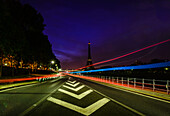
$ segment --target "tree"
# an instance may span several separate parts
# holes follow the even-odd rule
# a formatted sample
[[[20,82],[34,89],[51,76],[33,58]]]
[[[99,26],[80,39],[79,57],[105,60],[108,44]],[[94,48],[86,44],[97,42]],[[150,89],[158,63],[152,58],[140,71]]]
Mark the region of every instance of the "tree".
[[[3,56],[7,57],[8,56],[13,56],[10,58],[17,60],[18,62],[22,59],[26,65],[28,63],[32,64],[35,63],[35,62],[39,64],[48,65],[51,60],[55,60],[58,64],[60,66],[59,61],[54,55],[52,51],[51,45],[48,39],[48,36],[44,35],[43,32],[45,25],[43,24],[44,20],[41,14],[37,12],[34,8],[27,4],[23,5],[19,2],[15,0],[0,0],[0,53],[1,60]],[[0,69],[0,77],[2,72],[1,70],[3,69]],[[2,62],[1,64],[0,62],[1,66],[2,68]]]

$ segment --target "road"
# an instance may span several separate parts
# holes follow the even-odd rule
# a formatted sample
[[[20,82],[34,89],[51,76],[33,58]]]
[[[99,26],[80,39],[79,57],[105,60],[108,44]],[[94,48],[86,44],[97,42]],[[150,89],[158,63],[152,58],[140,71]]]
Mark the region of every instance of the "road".
[[[42,99],[46,96],[50,95],[53,91],[57,90],[57,89],[61,84],[65,82],[66,79],[55,79],[55,80],[43,82],[43,83],[28,85],[14,88],[0,91],[0,116],[17,116],[27,109],[28,108]]]
[[[157,99],[151,98],[137,94],[135,94],[117,89],[104,86],[87,81],[75,78],[71,78],[66,76],[65,77],[56,79],[55,80],[47,81],[42,83],[18,87],[3,91],[0,91],[0,108],[1,106],[0,112],[1,116],[16,116],[21,115],[19,116],[27,115],[31,116],[46,115],[52,116],[56,115],[73,116],[89,115],[94,116],[99,116],[120,115],[118,116],[127,115],[131,115],[129,116],[138,115],[145,115],[164,116],[168,116],[170,113],[169,109],[170,107],[170,102],[164,102]]]

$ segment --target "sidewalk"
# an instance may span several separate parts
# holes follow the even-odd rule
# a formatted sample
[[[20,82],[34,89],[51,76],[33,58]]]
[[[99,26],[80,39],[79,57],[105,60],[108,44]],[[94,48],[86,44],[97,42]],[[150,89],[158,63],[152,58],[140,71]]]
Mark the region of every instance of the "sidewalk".
[[[153,91],[150,89],[142,89],[141,87],[137,87],[136,85],[136,87],[125,85],[127,84],[123,84],[123,85],[119,83],[118,85],[118,83],[108,82],[102,82],[96,79],[93,78],[95,77],[78,76],[80,75],[66,74],[70,76],[76,77],[87,80],[88,81],[89,81],[100,84],[106,86],[120,89],[133,92],[149,96],[155,97],[163,100],[167,100],[170,101],[170,94],[168,94],[165,92],[157,91]]]

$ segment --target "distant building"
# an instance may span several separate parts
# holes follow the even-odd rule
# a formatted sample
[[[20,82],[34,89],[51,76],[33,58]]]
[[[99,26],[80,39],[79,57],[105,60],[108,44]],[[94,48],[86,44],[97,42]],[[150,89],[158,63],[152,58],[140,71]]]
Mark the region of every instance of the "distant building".
[[[94,66],[92,65],[93,63],[92,64],[91,51],[91,45],[90,47],[91,43],[89,41],[88,46],[88,60],[86,66],[91,65],[93,66],[91,66],[86,68],[86,70],[90,70],[94,69]]]

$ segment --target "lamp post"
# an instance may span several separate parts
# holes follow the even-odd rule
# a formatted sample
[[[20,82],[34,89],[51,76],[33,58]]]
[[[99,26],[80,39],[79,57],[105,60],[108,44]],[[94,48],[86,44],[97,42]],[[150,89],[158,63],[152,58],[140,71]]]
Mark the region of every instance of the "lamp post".
[[[52,65],[56,62],[52,60],[50,64],[51,65],[50,67],[52,70]]]

